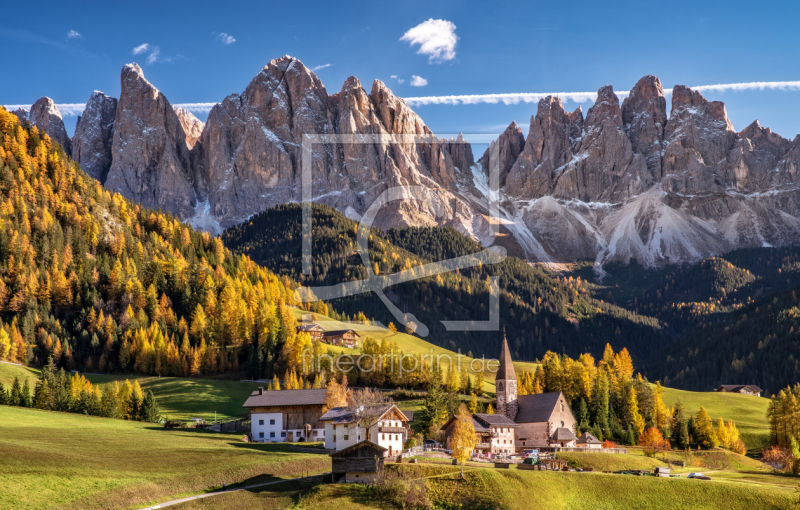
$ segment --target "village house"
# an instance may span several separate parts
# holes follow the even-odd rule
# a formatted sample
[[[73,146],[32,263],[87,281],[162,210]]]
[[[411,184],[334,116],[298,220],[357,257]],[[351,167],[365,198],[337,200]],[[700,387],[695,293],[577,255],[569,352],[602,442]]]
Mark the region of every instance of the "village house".
[[[479,454],[515,454],[515,438],[514,429],[519,425],[505,416],[496,414],[488,414],[474,413],[472,417],[474,429],[478,438],[478,443],[475,448],[475,452]],[[454,415],[442,428],[445,435],[446,449],[452,449],[453,430],[458,417]]]
[[[730,392],[760,397],[763,390],[758,387],[754,385],[722,385],[714,391],[719,392]]]
[[[304,324],[297,327],[297,332],[305,332],[310,334],[312,340],[321,340],[326,330],[321,326],[317,324]]]
[[[589,448],[598,449],[602,448],[602,442],[589,432],[585,432],[576,440],[576,446],[580,448]]]
[[[381,406],[376,406],[376,410],[371,414],[378,416],[377,422],[369,428],[369,435],[361,423],[360,419],[352,408],[344,407],[333,408],[318,419],[324,423],[325,437],[325,448],[339,451],[364,441],[370,441],[386,449],[385,456],[391,456],[401,453],[407,438],[408,430],[405,425],[408,419],[393,403]]]
[[[387,449],[369,441],[364,440],[331,454],[332,466],[332,483],[342,481],[349,483],[373,483],[382,469]]]
[[[322,336],[322,341],[333,345],[351,348],[357,348],[360,335],[350,328],[346,330],[341,330],[325,331]]]
[[[249,409],[251,414],[251,434],[253,442],[281,442],[320,441],[324,440],[325,426],[321,419],[327,388],[319,389],[304,389],[265,391],[263,387],[252,393],[243,406]]]

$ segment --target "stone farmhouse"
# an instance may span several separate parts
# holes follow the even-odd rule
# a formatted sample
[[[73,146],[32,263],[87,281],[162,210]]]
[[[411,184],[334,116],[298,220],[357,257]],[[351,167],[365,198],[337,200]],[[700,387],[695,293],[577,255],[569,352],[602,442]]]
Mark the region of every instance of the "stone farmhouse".
[[[243,406],[251,411],[251,434],[253,442],[279,442],[320,441],[324,439],[325,431],[325,426],[321,419],[327,389],[306,389],[271,391],[265,391],[263,387],[252,393]]]
[[[360,423],[360,419],[355,413],[352,408],[342,407],[333,408],[318,419],[324,424],[325,449],[341,451],[363,441],[368,441],[386,449],[385,456],[391,456],[401,453],[407,439],[408,429],[406,425],[408,418],[393,403],[378,407],[376,413],[379,417],[375,424],[369,428],[369,435]]]

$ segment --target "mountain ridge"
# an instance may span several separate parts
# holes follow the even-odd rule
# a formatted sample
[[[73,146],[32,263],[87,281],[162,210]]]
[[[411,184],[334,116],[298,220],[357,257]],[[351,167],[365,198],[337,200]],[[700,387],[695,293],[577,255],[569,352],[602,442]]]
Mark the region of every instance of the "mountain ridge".
[[[677,262],[694,262],[738,248],[786,245],[800,241],[799,135],[792,142],[755,123],[735,132],[722,102],[706,100],[699,92],[678,84],[672,91],[670,114],[659,78],[649,75],[639,80],[622,103],[609,85],[600,88],[595,102],[584,115],[582,107],[567,113],[557,96],[542,98],[531,121],[527,138],[513,121],[477,162],[464,138],[411,143],[317,144],[311,150],[312,200],[332,206],[356,219],[390,187],[399,187],[405,199],[382,206],[375,225],[380,227],[449,225],[488,246],[497,242],[490,226],[496,224],[530,261],[555,262],[594,260],[600,277],[603,263],[636,259],[649,268]],[[419,116],[378,79],[368,92],[354,76],[347,79],[339,91],[330,95],[318,77],[295,58],[286,56],[270,61],[243,90],[213,107],[204,126],[169,107],[169,102],[148,81],[135,63],[123,67],[121,97],[115,113],[114,133],[97,129],[81,133],[82,144],[106,148],[109,135],[115,141],[106,186],[153,207],[159,207],[215,234],[275,205],[301,201],[302,136],[308,134],[357,136],[407,134],[435,137]],[[501,189],[490,193],[487,167],[496,166]],[[499,198],[499,218],[491,215],[490,198]],[[103,170],[88,169],[96,164],[87,161],[85,171],[102,178]],[[153,147],[152,155],[135,147]]]

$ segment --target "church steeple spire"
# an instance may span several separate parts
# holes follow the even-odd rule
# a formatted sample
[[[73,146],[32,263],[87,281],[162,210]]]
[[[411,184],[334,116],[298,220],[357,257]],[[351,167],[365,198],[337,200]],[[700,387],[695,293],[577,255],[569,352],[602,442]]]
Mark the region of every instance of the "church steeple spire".
[[[509,419],[514,420],[516,416],[518,408],[517,397],[517,381],[512,359],[505,334],[505,327],[504,334],[499,360],[498,370],[496,374],[496,391],[497,413],[507,416]]]
[[[508,345],[505,333],[505,327],[504,330],[504,334],[500,357],[499,358],[499,364],[496,379],[499,380],[512,380],[516,381],[516,374],[513,366],[513,362]]]

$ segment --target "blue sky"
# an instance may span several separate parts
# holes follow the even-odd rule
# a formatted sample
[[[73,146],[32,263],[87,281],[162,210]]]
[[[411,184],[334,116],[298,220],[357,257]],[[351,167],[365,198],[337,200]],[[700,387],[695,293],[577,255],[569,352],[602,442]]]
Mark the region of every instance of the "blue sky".
[[[4,77],[0,82],[0,104],[28,104],[46,94],[59,103],[84,103],[94,89],[118,96],[120,68],[132,60],[142,64],[146,77],[174,103],[221,101],[226,95],[240,91],[269,60],[288,54],[299,58],[310,68],[329,65],[316,71],[330,93],[337,92],[348,75],[356,75],[368,91],[374,78],[383,80],[399,97],[528,92],[591,92],[610,82],[618,90],[628,90],[645,73],[659,76],[665,86],[800,80],[800,31],[796,30],[800,8],[796,2],[771,2],[768,8],[748,2],[429,2],[230,2],[185,2],[15,2],[3,7],[0,36],[4,51]],[[706,92],[708,99],[724,100],[735,128],[739,131],[755,119],[791,140],[800,132],[800,90],[748,91]],[[536,104],[417,105],[414,107],[435,133],[466,132],[499,132],[513,119],[526,129]],[[433,59],[403,34],[430,19],[451,22],[457,42]],[[426,86],[410,86],[413,75],[425,79]],[[133,49],[145,44],[149,49],[134,56]],[[71,132],[75,118],[65,119]],[[157,47],[157,56],[147,62]],[[578,103],[566,102],[572,110]]]

